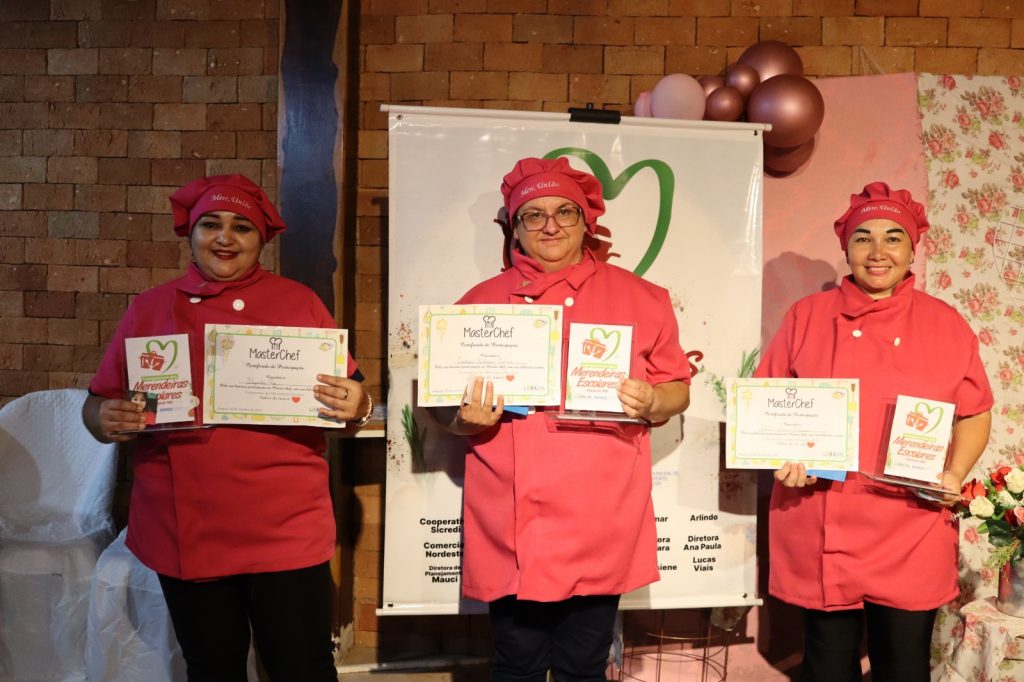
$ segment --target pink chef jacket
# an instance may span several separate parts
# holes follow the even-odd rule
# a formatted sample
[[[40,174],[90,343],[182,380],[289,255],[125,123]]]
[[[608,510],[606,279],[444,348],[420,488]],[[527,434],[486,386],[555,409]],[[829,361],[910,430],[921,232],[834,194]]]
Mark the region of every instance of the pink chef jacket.
[[[322,430],[311,427],[256,428],[225,426],[202,430],[140,435],[133,459],[134,477],[129,514],[127,545],[146,565],[161,574],[192,580],[244,573],[288,570],[316,565],[330,559],[334,549],[335,529]],[[124,338],[188,332],[193,381],[201,400],[204,325],[208,323],[278,325],[334,328],[336,323],[317,296],[305,286],[258,268],[238,282],[209,282],[193,264],[184,276],[136,296],[113,336],[90,387],[91,393],[112,398],[124,398],[127,380]],[[357,371],[350,357],[347,374]]]
[[[651,499],[651,460],[648,427],[638,424],[596,423],[570,425],[553,420],[554,407],[525,417],[504,415],[498,429],[470,439],[465,475],[462,586],[465,596],[488,602],[510,594],[524,600],[557,601],[576,595],[621,594],[658,580],[655,523]],[[679,344],[677,324],[667,291],[619,268],[598,261],[587,250],[582,263],[546,275],[534,261],[516,252],[511,269],[471,289],[458,303],[563,304],[565,339],[571,322],[594,322],[634,326],[632,376],[654,384],[678,380],[689,382],[689,364]],[[568,350],[563,344],[563,365]]]
[[[803,489],[774,485],[769,514],[770,592],[783,600],[809,609],[830,610],[861,608],[864,601],[907,610],[925,610],[938,607],[957,595],[957,528],[948,511],[895,487],[881,487],[852,472],[844,483],[823,480]],[[958,416],[970,416],[989,410],[993,399],[974,333],[955,309],[915,288],[912,274],[887,298],[872,301],[848,276],[837,289],[811,295],[793,305],[765,353],[756,376],[860,378],[860,471],[882,473],[888,436],[885,412],[901,394],[956,403]]]

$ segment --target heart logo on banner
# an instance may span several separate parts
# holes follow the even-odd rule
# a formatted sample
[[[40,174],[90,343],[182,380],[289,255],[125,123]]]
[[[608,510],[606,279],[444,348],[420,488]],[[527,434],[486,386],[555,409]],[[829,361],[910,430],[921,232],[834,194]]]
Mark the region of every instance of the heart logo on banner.
[[[589,339],[597,341],[605,341],[611,349],[607,356],[602,359],[607,360],[614,356],[621,342],[621,334],[618,330],[606,331],[602,328],[598,327],[592,327]],[[614,345],[611,344],[614,339]]]
[[[633,271],[637,276],[643,276],[657,258],[665,242],[671,220],[675,182],[674,173],[666,162],[654,159],[646,159],[632,164],[613,179],[607,165],[599,155],[587,149],[576,147],[565,147],[550,151],[543,158],[551,159],[563,156],[575,156],[586,163],[595,177],[601,182],[603,189],[603,197],[606,201],[615,199],[638,172],[646,168],[651,168],[657,176],[659,190],[658,215],[652,238],[643,256]]]
[[[292,396],[291,399],[294,403],[296,403],[300,402],[301,398],[300,396]]]
[[[922,433],[928,433],[937,428],[945,412],[941,406],[930,407],[927,402],[921,401],[915,405],[915,411],[926,417],[931,427]]]
[[[166,364],[166,369],[169,370],[174,367],[174,364],[177,357],[178,351],[177,341],[173,340],[169,340],[165,342],[161,342],[155,339],[151,339],[146,344],[145,348],[146,352],[154,352],[154,346],[161,350],[166,354],[169,351],[171,351],[170,361]]]

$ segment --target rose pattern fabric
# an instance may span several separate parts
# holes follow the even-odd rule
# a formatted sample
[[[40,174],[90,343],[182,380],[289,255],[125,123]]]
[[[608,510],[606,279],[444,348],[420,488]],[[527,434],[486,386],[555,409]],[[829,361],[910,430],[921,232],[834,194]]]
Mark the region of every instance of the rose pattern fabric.
[[[918,74],[918,93],[923,147],[929,174],[928,215],[933,227],[922,239],[926,263],[925,290],[958,309],[977,334],[995,397],[992,437],[972,476],[981,476],[998,465],[1024,462],[1024,222],[1024,89],[1019,77]],[[962,521],[959,571],[962,596],[940,610],[932,640],[933,679],[1000,680],[1019,679],[1024,662],[1003,659],[1024,655],[1024,641],[1006,636],[1006,627],[991,624],[1007,618],[993,609],[991,599],[973,605],[961,616],[960,608],[978,599],[995,598],[997,576],[985,563],[990,548],[984,534],[978,533],[973,522]],[[1011,619],[1019,624],[1020,634],[1024,634],[1024,619]]]

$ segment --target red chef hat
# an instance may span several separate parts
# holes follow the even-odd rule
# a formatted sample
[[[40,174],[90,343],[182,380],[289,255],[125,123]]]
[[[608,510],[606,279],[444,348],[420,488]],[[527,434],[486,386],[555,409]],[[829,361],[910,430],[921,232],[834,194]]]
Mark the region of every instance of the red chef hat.
[[[261,233],[264,242],[270,242],[276,234],[284,230],[286,225],[263,190],[245,176],[235,174],[198,178],[170,195],[175,233],[180,236],[188,236],[201,215],[215,211],[230,211],[248,218]]]
[[[588,233],[592,234],[596,231],[597,218],[604,214],[605,206],[602,194],[602,186],[594,175],[571,168],[566,158],[546,159],[528,157],[518,161],[512,171],[504,176],[501,189],[509,219],[514,221],[515,213],[521,205],[534,198],[546,196],[560,196],[570,199],[581,208]]]
[[[841,248],[845,251],[853,231],[861,224],[872,219],[882,218],[891,220],[903,227],[916,245],[920,236],[930,228],[923,205],[913,199],[908,190],[893,190],[884,182],[877,181],[866,185],[861,193],[851,195],[849,208],[834,224],[834,229],[840,241]]]

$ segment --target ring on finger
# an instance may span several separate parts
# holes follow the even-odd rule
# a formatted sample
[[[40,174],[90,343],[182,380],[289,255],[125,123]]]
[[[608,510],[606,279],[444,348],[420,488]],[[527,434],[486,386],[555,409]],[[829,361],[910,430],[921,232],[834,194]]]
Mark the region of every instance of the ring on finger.
[[[345,392],[342,398],[342,400],[347,400],[349,396],[349,390],[345,388]]]

